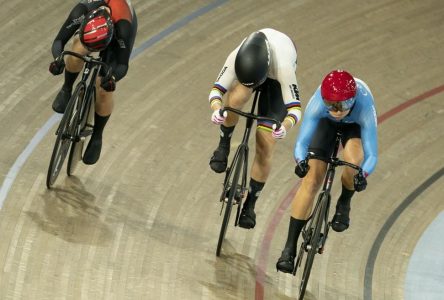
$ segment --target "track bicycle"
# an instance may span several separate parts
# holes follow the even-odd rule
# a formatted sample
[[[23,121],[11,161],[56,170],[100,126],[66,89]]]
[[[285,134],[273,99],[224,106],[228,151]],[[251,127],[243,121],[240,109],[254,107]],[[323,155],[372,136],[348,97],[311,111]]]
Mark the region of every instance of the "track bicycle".
[[[301,281],[299,289],[299,300],[303,300],[314,260],[315,254],[322,254],[324,250],[329,230],[331,226],[331,221],[329,221],[329,213],[331,201],[331,190],[335,174],[336,167],[341,166],[347,166],[353,168],[362,174],[362,169],[358,166],[338,159],[337,156],[342,136],[341,132],[337,130],[334,150],[330,158],[322,157],[309,153],[306,160],[315,159],[324,161],[328,164],[322,190],[319,195],[315,208],[301,232],[302,238],[302,242],[298,253],[293,275],[295,275],[298,268],[302,269]],[[302,266],[305,252],[306,254],[303,269]]]
[[[99,58],[88,55],[83,55],[69,51],[64,51],[56,60],[62,60],[66,54],[82,59],[85,63],[83,68],[81,80],[77,84],[75,89],[68,103],[65,111],[56,131],[57,137],[54,146],[48,169],[46,183],[48,190],[53,185],[58,176],[69,151],[67,170],[68,177],[72,175],[78,163],[82,158],[84,145],[87,138],[93,133],[93,125],[94,107],[96,96],[96,79],[102,67],[105,72],[105,76],[109,77],[111,73],[111,68]]]
[[[246,194],[247,188],[247,178],[248,160],[249,148],[248,143],[252,127],[254,120],[271,122],[276,124],[278,130],[281,126],[281,122],[272,118],[259,116],[254,114],[257,102],[261,91],[256,89],[252,106],[250,113],[245,112],[230,107],[226,107],[221,110],[221,116],[226,111],[230,111],[246,118],[246,125],[242,141],[238,147],[232,160],[225,172],[225,177],[223,185],[223,189],[220,197],[221,207],[220,216],[225,209],[216,251],[216,256],[220,256],[221,251],[228,225],[233,205],[238,205],[234,226],[237,226],[239,220],[241,209],[242,200]]]

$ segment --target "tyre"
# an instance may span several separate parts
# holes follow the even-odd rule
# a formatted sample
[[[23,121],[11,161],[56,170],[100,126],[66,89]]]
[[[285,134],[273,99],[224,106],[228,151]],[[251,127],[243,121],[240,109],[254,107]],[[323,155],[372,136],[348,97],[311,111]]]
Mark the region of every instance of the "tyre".
[[[47,176],[46,185],[49,190],[56,180],[59,174],[69,150],[74,137],[78,118],[78,102],[81,101],[85,91],[85,87],[83,84],[79,84],[70,99],[56,133],[57,135],[50,161]]]
[[[67,166],[67,175],[69,176],[73,175],[78,163],[82,160],[84,148],[84,145],[88,143],[89,139],[88,138],[92,133],[93,125],[92,127],[94,115],[95,93],[93,89],[91,96],[86,104],[83,103],[83,101],[79,101],[77,105],[77,109],[80,113],[81,116],[80,121],[75,134],[75,139],[72,144],[68,159]]]
[[[320,243],[321,233],[325,221],[324,216],[326,212],[326,205],[328,204],[327,197],[324,193],[321,197],[319,208],[315,209],[313,221],[310,225],[307,230],[309,231],[307,236],[308,240],[308,244],[304,244],[306,243],[305,239],[301,247],[300,253],[306,250],[307,252],[306,259],[303,267],[303,271],[299,291],[299,300],[303,300],[313,264],[315,255],[318,251]],[[298,258],[298,263],[300,267],[302,262]]]
[[[228,226],[232,208],[234,203],[234,198],[236,194],[238,183],[241,173],[242,169],[244,154],[244,148],[240,147],[233,161],[233,165],[235,165],[234,171],[231,183],[229,182],[231,175],[230,173],[227,177],[224,186],[224,193],[226,188],[229,184],[230,188],[228,195],[228,198],[225,205],[225,210],[222,225],[220,231],[216,252],[216,256],[220,256],[221,251],[226,232]],[[230,171],[234,169],[230,167]]]

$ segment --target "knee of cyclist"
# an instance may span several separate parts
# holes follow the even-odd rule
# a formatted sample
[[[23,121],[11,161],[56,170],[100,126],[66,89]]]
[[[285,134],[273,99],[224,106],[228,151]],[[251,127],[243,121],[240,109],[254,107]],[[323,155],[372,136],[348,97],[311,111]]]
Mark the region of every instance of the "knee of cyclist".
[[[344,156],[344,160],[355,165],[357,165],[359,166],[363,160],[363,156],[358,154],[354,154],[356,155],[348,155]],[[351,169],[347,167],[346,169]]]
[[[260,147],[256,146],[256,160],[263,165],[270,164],[272,157],[272,152],[267,150],[262,147]]]
[[[348,168],[346,169],[344,169],[344,170],[341,177],[342,182],[351,183],[353,183],[353,179],[356,172],[354,169]]]
[[[304,178],[302,183],[306,191],[311,195],[315,195],[319,189],[322,183],[322,177],[311,175],[311,177],[308,173],[307,176]]]
[[[65,60],[66,66],[65,68],[69,71],[72,72],[79,72],[82,70],[84,62],[80,59],[76,57],[70,56],[68,55]]]
[[[99,96],[97,100],[97,101],[102,102],[104,102],[102,103],[109,101],[107,100],[111,97],[110,94],[112,93],[108,92],[102,88],[99,88],[98,91],[98,96]]]

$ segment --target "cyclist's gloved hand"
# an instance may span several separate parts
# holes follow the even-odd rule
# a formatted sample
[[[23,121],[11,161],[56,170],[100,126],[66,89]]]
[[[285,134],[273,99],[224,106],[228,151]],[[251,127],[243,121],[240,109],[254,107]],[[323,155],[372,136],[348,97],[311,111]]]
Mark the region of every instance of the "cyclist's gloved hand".
[[[109,76],[111,77],[102,77],[101,79],[101,83],[100,85],[105,91],[110,92],[114,91],[116,87],[116,82],[114,76]]]
[[[227,116],[227,111],[224,111],[222,115],[221,114],[222,109],[216,109],[213,113],[211,119],[212,122],[217,125],[222,125],[225,120]]]
[[[367,185],[366,175],[361,172],[360,172],[354,176],[354,187],[356,192],[359,192],[365,190]]]
[[[286,129],[282,124],[277,130],[276,127],[277,127],[275,123],[274,125],[273,123],[272,130],[273,128],[272,135],[275,139],[281,139],[285,138],[286,134]]]
[[[65,67],[65,63],[63,59],[64,58],[57,58],[52,62],[50,63],[49,67],[49,71],[54,75],[59,75],[62,73],[63,73]]]
[[[303,160],[299,161],[295,168],[295,173],[298,177],[302,178],[305,177],[308,172],[310,168],[310,167],[308,164],[307,160]]]

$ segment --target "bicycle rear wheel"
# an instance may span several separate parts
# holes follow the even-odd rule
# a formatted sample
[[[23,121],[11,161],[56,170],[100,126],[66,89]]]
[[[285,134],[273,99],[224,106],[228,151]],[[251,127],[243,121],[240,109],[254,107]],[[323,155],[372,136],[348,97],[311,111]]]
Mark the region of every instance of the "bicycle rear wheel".
[[[301,279],[301,283],[299,289],[299,300],[303,300],[313,264],[315,255],[318,251],[321,245],[321,231],[324,226],[325,218],[324,218],[328,202],[327,195],[322,193],[318,209],[315,209],[313,221],[309,225],[306,231],[306,236],[307,240],[304,239],[299,252],[299,256],[295,267],[301,266],[303,253],[305,250],[307,253],[302,275]]]
[[[56,133],[57,135],[56,141],[53,149],[47,174],[46,185],[49,190],[57,178],[63,165],[65,159],[74,137],[78,118],[78,111],[77,109],[78,103],[82,98],[85,91],[85,87],[83,84],[79,84],[70,99]]]
[[[81,115],[80,121],[76,131],[76,136],[71,146],[67,164],[67,175],[69,176],[73,175],[79,161],[81,161],[83,156],[84,146],[88,142],[87,138],[92,134],[93,126],[94,111],[95,97],[95,92],[93,89],[87,103],[84,105],[82,101],[78,101],[77,108]]]
[[[244,148],[240,147],[238,150],[238,153],[236,153],[232,166],[235,166],[233,174],[231,184],[230,181],[231,174],[228,175],[224,184],[224,189],[223,193],[225,193],[225,189],[229,184],[230,188],[228,195],[227,204],[226,202],[224,216],[222,224],[220,231],[216,252],[216,256],[220,256],[221,251],[226,232],[228,226],[232,208],[234,204],[234,199],[236,192],[242,168],[244,156]],[[233,168],[230,166],[230,173],[232,172]]]

